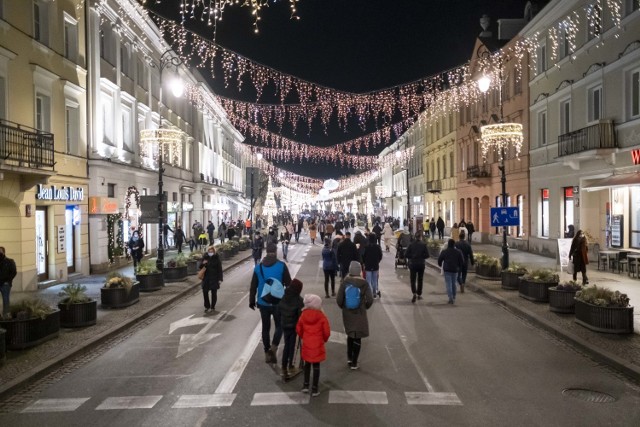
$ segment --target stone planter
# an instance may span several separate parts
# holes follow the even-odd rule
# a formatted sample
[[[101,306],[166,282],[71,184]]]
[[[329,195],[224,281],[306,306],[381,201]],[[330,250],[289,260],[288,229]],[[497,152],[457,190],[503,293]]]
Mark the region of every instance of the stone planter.
[[[519,283],[519,296],[531,301],[538,302],[549,302],[549,287],[554,287],[558,285],[558,282],[538,282],[530,281],[520,278]]]
[[[434,248],[428,247],[428,249],[429,257],[437,260],[439,256],[441,251],[440,248]]]
[[[193,275],[197,274],[199,261],[194,259],[192,260],[187,261],[187,275]]]
[[[551,288],[548,290],[549,294],[549,303],[550,311],[560,313],[575,313],[575,302],[574,298],[577,291],[558,290]]]
[[[486,265],[476,264],[475,268],[475,272],[477,276],[479,276],[484,279],[491,280],[502,280],[500,266],[497,267],[493,265]]]
[[[97,314],[97,301],[94,300],[82,303],[75,303],[71,304],[61,303],[57,305],[60,311],[60,323],[61,327],[70,328],[84,327],[96,324]]]
[[[503,271],[501,274],[501,285],[502,289],[511,290],[519,290],[519,278],[525,274],[523,273],[517,273],[513,272]]]
[[[575,322],[591,330],[599,332],[619,334],[628,334],[633,333],[633,307],[619,308],[621,307],[603,307],[590,304],[579,300],[575,300],[575,311],[576,317]]]
[[[4,362],[6,350],[5,336],[6,338],[6,332],[5,330],[0,328],[0,363]]]
[[[139,292],[150,292],[160,290],[164,285],[163,275],[162,271],[157,273],[154,273],[142,275],[136,275],[136,279],[139,283]]]
[[[164,273],[164,280],[168,282],[183,281],[187,276],[187,266],[182,267],[175,267],[171,268],[166,266],[163,271]]]
[[[35,346],[48,340],[57,337],[60,329],[60,312],[57,310],[42,319],[38,317],[24,320],[4,320],[0,321],[0,328],[6,330],[4,342],[7,350],[20,350]]]
[[[104,308],[123,308],[139,302],[139,282],[136,281],[128,292],[126,288],[101,288],[101,306]]]

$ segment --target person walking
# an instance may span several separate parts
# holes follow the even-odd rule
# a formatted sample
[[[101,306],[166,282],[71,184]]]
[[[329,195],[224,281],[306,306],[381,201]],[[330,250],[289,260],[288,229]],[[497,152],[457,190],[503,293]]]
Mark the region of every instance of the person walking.
[[[226,235],[227,227],[224,221],[219,225],[218,230],[218,236],[222,244],[224,243]]]
[[[214,244],[214,233],[215,227],[210,219],[208,222],[207,229],[207,231],[209,239],[209,244],[212,245]]]
[[[263,289],[267,280],[272,278],[281,282],[286,289],[291,283],[291,278],[290,273],[285,263],[277,259],[277,245],[273,244],[267,245],[267,253],[264,259],[259,263],[255,265],[250,287],[249,306],[253,311],[257,305],[260,312],[262,327],[262,341],[264,349],[266,363],[270,363],[277,364],[277,351],[282,335],[278,305],[269,303],[262,298]],[[274,320],[275,330],[272,340],[270,342],[271,317]]]
[[[361,339],[369,336],[369,327],[367,315],[367,311],[373,303],[373,297],[372,292],[367,282],[362,277],[361,264],[357,261],[352,261],[349,266],[348,274],[342,282],[339,288],[336,300],[337,304],[342,310],[342,314],[345,332],[347,335],[347,358],[348,364],[351,370],[355,370],[359,369],[358,361],[362,346]],[[351,301],[356,302],[357,308],[349,308]],[[360,301],[355,301],[357,297]]]
[[[341,278],[347,277],[348,272],[351,261],[355,261],[360,263],[360,257],[355,243],[351,241],[351,233],[346,231],[345,237],[338,247],[337,254],[337,259],[340,266]]]
[[[450,233],[450,237],[456,242],[458,242],[459,238],[460,230],[457,223],[454,223],[451,229]]]
[[[133,262],[134,270],[140,262],[143,256],[144,242],[143,238],[141,238],[138,230],[135,230],[132,235],[128,243],[128,245]]]
[[[438,265],[442,267],[444,276],[447,293],[449,299],[448,304],[455,304],[456,290],[456,282],[459,269],[462,267],[463,261],[463,255],[459,250],[455,248],[455,242],[453,239],[449,239],[447,243],[447,248],[442,251],[441,252],[438,259]]]
[[[338,266],[337,259],[335,251],[331,247],[331,239],[327,236],[324,241],[324,246],[322,250],[323,269],[324,275],[324,280],[325,298],[330,298],[329,289],[329,280],[331,283],[331,296],[335,296],[335,283],[336,271],[338,270]]]
[[[582,284],[585,285],[589,283],[587,276],[586,265],[589,265],[588,254],[588,241],[583,231],[579,229],[574,236],[570,247],[569,258],[573,260],[574,267],[573,276],[573,280],[576,281],[578,271],[580,271],[582,275]]]
[[[318,224],[317,229],[318,227],[318,232],[320,235],[320,241],[324,243],[324,239],[326,231],[326,227],[325,220],[321,220]]]
[[[436,224],[435,219],[436,218],[432,217],[429,224],[429,227],[431,238],[434,239],[436,238]]]
[[[182,253],[182,246],[184,243],[186,239],[186,237],[180,225],[176,225],[176,227],[174,233],[174,242],[177,248],[178,252],[178,253]]]
[[[217,292],[223,279],[223,270],[221,261],[212,244],[207,248],[207,252],[202,259],[202,268],[205,268],[205,275],[201,285],[203,293],[204,300],[205,314],[210,311],[215,311],[215,307],[217,302]],[[211,300],[209,297],[209,293],[211,293]]]
[[[390,248],[392,245],[393,239],[395,239],[395,236],[392,228],[390,224],[389,223],[385,223],[383,231],[385,250],[386,252],[390,252]]]
[[[163,240],[164,248],[169,248],[168,237],[168,233],[170,230],[173,234],[174,231],[171,228],[166,222],[163,226]]]
[[[444,237],[444,234],[445,224],[442,218],[439,216],[437,221],[436,223],[436,227],[438,232],[438,236],[441,241]]]
[[[315,223],[316,222],[311,222],[308,226],[309,234],[311,241],[312,245],[315,245],[315,240],[317,236],[317,227]]]
[[[311,385],[311,396],[315,397],[319,395],[319,387],[320,363],[326,360],[326,355],[325,344],[329,339],[331,330],[328,319],[322,310],[322,300],[318,295],[308,294],[303,299],[304,306],[296,327],[296,331],[302,342],[301,356],[304,361],[304,380],[302,392],[309,393],[311,370],[313,366],[313,379]]]
[[[0,293],[2,294],[3,308],[3,315],[7,317],[10,312],[10,294],[13,280],[17,274],[17,270],[15,262],[13,259],[7,257],[5,247],[0,247]]]
[[[280,237],[281,245],[283,256],[284,261],[288,261],[288,250],[291,236],[290,235],[288,230],[284,226],[284,231],[281,233]]]
[[[376,241],[377,245],[381,245],[381,239],[383,230],[381,226],[380,225],[379,221],[376,221],[374,227],[373,226],[372,231],[376,236]]]
[[[371,288],[374,299],[381,296],[378,285],[379,273],[379,266],[383,256],[382,250],[380,246],[377,242],[379,237],[374,233],[370,233],[368,237],[369,243],[365,248],[363,255],[363,261],[365,272],[366,280]]]
[[[264,245],[264,241],[259,231],[255,231],[255,237],[252,244],[252,256],[254,260],[254,264],[257,265],[259,264],[262,258],[262,253]]]
[[[468,242],[472,243],[472,235],[475,231],[475,229],[473,223],[470,221],[466,223],[466,227],[468,232]]]
[[[333,224],[329,221],[328,223],[327,221],[325,232],[327,237],[331,238],[334,232],[334,228]]]
[[[294,357],[296,342],[296,328],[302,309],[304,306],[302,297],[300,295],[303,287],[303,283],[295,277],[286,289],[283,297],[278,305],[278,309],[280,316],[280,322],[283,333],[284,343],[284,347],[281,364],[281,374],[283,381],[287,381],[293,373],[294,367]]]
[[[298,243],[301,231],[302,231],[304,224],[304,219],[300,218],[299,218],[297,222],[296,232],[295,233],[295,237],[296,243]]]
[[[455,243],[455,247],[460,250],[463,256],[463,262],[457,276],[457,281],[460,286],[460,293],[464,293],[465,286],[469,263],[473,266],[475,263],[473,254],[473,250],[471,246],[466,240],[466,234],[463,230],[459,234],[459,240]]]
[[[413,294],[411,302],[415,303],[416,299],[422,299],[423,284],[423,280],[425,268],[425,261],[429,256],[427,247],[423,240],[422,233],[417,233],[413,242],[409,244],[406,252],[406,256],[410,273],[410,281],[412,294]]]

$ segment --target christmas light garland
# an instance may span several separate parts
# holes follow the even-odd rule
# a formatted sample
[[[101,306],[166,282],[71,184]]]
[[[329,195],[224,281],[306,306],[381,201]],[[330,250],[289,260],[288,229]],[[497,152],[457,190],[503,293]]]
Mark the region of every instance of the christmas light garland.
[[[108,247],[107,245],[108,259],[110,264],[113,264],[117,252],[124,253],[123,231],[122,228],[123,227],[122,214],[119,213],[115,214],[107,214],[107,221]],[[119,232],[115,236],[115,225],[117,224],[119,228]]]

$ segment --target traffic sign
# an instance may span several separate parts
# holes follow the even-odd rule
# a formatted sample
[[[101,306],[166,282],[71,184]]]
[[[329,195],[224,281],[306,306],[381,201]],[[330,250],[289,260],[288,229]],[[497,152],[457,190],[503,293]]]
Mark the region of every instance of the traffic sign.
[[[518,207],[500,207],[498,208],[491,208],[491,226],[516,226],[520,225],[520,221]]]

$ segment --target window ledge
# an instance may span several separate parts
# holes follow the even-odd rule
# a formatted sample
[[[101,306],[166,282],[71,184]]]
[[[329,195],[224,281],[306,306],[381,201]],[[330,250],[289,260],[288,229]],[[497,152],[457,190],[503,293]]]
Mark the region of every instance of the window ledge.
[[[52,49],[40,42],[34,39],[32,39],[32,43],[33,47],[39,50],[46,55],[51,56],[49,57],[53,56],[54,52]]]

